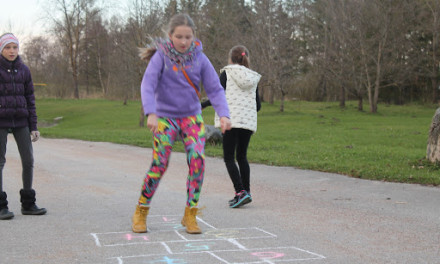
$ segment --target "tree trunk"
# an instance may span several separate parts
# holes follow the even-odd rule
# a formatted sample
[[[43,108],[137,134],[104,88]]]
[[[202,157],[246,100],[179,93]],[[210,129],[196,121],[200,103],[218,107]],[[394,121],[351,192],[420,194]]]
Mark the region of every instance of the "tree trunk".
[[[381,61],[382,55],[382,51],[381,44],[379,44],[378,52],[377,56],[376,73],[375,85],[374,94],[373,103],[371,106],[371,112],[373,113],[377,113],[378,102],[380,85],[381,83],[381,75],[382,71],[381,67],[382,59]]]
[[[431,103],[437,104],[438,102],[438,91],[439,87],[437,86],[439,86],[437,76],[435,76],[431,78],[432,87],[433,91],[433,102]]]
[[[284,105],[285,97],[284,93],[281,94],[280,107],[280,112],[284,112]]]
[[[372,112],[373,110],[372,106],[373,104],[373,100],[372,87],[370,75],[368,71],[368,66],[365,59],[366,55],[364,50],[361,46],[361,52],[364,58],[363,65],[364,63],[364,68],[366,79],[366,83],[368,99],[370,107],[370,111]]]
[[[440,112],[440,108],[438,108],[435,113],[435,114],[432,119],[431,127],[430,127],[428,140],[427,147],[427,154],[426,156],[428,160],[434,163],[436,162],[440,162]]]
[[[98,77],[101,88],[103,95],[106,95],[107,93],[107,89],[103,80],[102,71],[101,56],[98,56],[98,63],[97,61],[98,65],[97,69],[98,71]]]
[[[359,95],[358,98],[358,111],[363,111],[363,99],[362,95]]]
[[[274,91],[276,88],[274,87],[278,87],[278,82],[277,82],[272,79],[271,79],[270,83],[272,84],[269,88],[268,92],[269,92],[268,98],[269,96],[269,102],[272,106],[274,103]]]
[[[345,88],[342,84],[340,90],[339,106],[341,108],[345,108]]]
[[[373,112],[373,107],[372,109],[373,101],[372,88],[370,82],[367,86],[368,99],[370,107],[370,112]]]
[[[74,79],[74,97],[75,99],[79,99],[80,98],[79,94],[79,90],[78,77],[75,73],[73,77]]]
[[[78,71],[78,67],[76,57],[73,52],[74,52],[72,47],[69,49],[70,55],[70,61],[72,69],[72,74],[74,87],[74,97],[75,99],[79,99],[79,88]]]

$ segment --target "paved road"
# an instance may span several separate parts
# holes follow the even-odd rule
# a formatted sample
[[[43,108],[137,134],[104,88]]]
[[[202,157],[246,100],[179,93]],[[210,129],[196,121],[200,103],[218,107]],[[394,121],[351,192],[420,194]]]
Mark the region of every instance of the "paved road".
[[[149,234],[135,234],[130,232],[131,216],[134,210],[143,177],[151,159],[151,149],[106,143],[98,143],[60,139],[42,139],[34,144],[35,160],[35,172],[34,187],[37,192],[37,204],[48,209],[46,216],[21,216],[18,192],[21,187],[20,162],[13,138],[9,138],[6,166],[4,170],[4,187],[9,196],[10,208],[15,214],[15,219],[0,222],[0,263],[169,263],[173,264],[194,263],[316,263],[440,263],[440,188],[361,180],[335,174],[251,164],[251,188],[254,201],[242,208],[230,209],[226,203],[233,196],[232,187],[222,160],[207,157],[206,177],[200,203],[204,209],[198,220],[204,232],[200,235],[187,235],[179,224],[185,205],[186,162],[183,153],[173,153],[170,166],[153,201],[148,220]]]

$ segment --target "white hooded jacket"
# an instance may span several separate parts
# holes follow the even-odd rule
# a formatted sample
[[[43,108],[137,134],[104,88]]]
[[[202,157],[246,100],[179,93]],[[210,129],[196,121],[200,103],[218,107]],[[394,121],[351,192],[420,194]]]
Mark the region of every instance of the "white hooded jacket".
[[[257,127],[256,91],[258,83],[262,75],[244,66],[236,64],[231,64],[224,67],[220,72],[226,71],[227,80],[226,87],[226,98],[228,103],[230,114],[230,120],[233,128],[241,128],[250,130],[256,133]],[[217,113],[215,116],[215,126],[220,128],[220,121]]]

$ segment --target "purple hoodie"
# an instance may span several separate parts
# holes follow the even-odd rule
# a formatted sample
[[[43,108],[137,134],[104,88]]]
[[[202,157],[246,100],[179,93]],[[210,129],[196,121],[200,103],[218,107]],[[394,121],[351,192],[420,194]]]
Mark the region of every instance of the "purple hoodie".
[[[144,112],[147,115],[153,113],[160,117],[181,118],[196,115],[201,113],[201,105],[198,97],[194,89],[188,82],[178,65],[167,56],[162,49],[158,49],[149,62],[141,84],[141,95]],[[201,41],[195,41],[196,45],[191,60],[188,60],[183,63],[186,73],[199,91],[201,82],[215,110],[220,117],[229,117],[229,111],[224,90],[220,83],[219,78],[214,68],[207,57],[203,52]]]

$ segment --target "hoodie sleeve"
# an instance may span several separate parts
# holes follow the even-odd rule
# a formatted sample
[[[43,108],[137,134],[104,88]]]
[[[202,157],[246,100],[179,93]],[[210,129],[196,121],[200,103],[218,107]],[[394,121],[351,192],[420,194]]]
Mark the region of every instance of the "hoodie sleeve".
[[[217,113],[219,117],[230,117],[228,105],[226,99],[225,92],[221,84],[218,76],[214,68],[208,58],[203,54],[204,57],[201,75],[203,84],[206,92],[211,103]]]
[[[155,93],[160,77],[161,77],[164,61],[160,52],[156,51],[152,57],[149,62],[141,83],[141,96],[144,113],[146,115],[153,113],[156,113],[156,106]]]
[[[27,108],[29,113],[28,119],[28,123],[30,131],[36,131],[38,130],[37,125],[37,117],[36,110],[35,97],[33,83],[31,73],[29,69],[30,68],[25,67],[26,71],[26,79],[24,84],[25,88],[25,96],[27,104]]]
[[[220,82],[222,86],[224,89],[225,90],[226,90],[227,78],[227,76],[226,71],[222,71],[222,73],[221,73],[219,78],[220,80]]]
[[[257,85],[256,94],[256,106],[257,112],[260,111],[261,107],[261,101],[259,95],[259,90]]]
[[[221,84],[224,89],[225,91],[226,89],[226,84],[227,80],[226,71],[223,71],[220,75],[219,79]],[[201,103],[202,110],[203,109],[209,106],[212,106],[211,102],[209,101],[211,100],[207,100]]]

